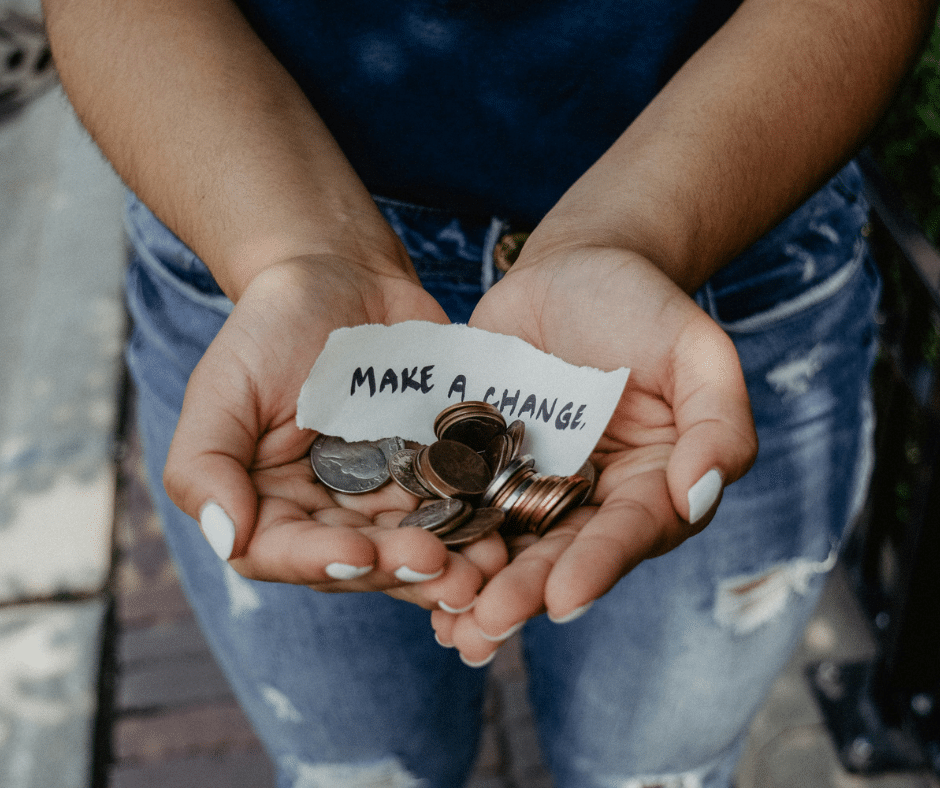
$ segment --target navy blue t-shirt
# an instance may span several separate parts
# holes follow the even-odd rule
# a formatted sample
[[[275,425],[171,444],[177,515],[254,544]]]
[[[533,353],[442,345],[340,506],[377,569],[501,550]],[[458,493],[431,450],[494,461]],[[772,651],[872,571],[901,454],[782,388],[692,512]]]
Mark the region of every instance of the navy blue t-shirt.
[[[238,0],[259,35],[299,83],[370,190],[387,197],[459,211],[500,215],[523,225],[534,225],[564,191],[608,148],[679,67],[732,13],[741,0],[364,0]]]

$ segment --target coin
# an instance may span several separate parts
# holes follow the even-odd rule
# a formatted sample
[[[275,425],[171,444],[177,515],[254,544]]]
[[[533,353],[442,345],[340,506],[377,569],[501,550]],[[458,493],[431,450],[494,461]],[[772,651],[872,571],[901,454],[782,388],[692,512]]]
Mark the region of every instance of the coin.
[[[500,433],[493,438],[488,445],[483,453],[483,456],[489,466],[494,477],[500,473],[506,466],[513,456],[513,442],[507,433]]]
[[[481,501],[481,505],[485,507],[493,505],[494,499],[498,496],[505,486],[511,482],[517,475],[527,470],[533,469],[535,463],[534,458],[530,455],[523,455],[514,459],[491,481],[483,495]]]
[[[310,452],[311,464],[316,475],[327,487],[339,492],[354,494],[364,493],[377,489],[387,482],[390,477],[387,458],[383,450],[376,442],[364,441],[348,442],[340,438],[321,434],[315,439]]]
[[[472,507],[467,503],[458,499],[449,498],[435,501],[412,512],[404,517],[398,527],[418,527],[432,532],[450,530],[445,527],[453,523],[461,524],[467,520],[472,512]]]
[[[424,487],[415,475],[413,465],[417,450],[405,448],[392,455],[388,462],[388,469],[393,480],[406,491],[415,496],[424,499],[431,499],[437,496]]]
[[[500,509],[486,508],[475,509],[469,520],[449,533],[439,536],[446,546],[450,547],[467,545],[479,540],[498,530],[503,524],[505,520],[505,515]]]
[[[514,458],[520,455],[525,435],[525,426],[523,421],[517,419],[508,425],[506,430],[506,434],[510,439],[512,444],[511,457]]]
[[[467,445],[452,440],[439,440],[417,453],[414,463],[419,482],[443,497],[469,499],[477,498],[486,490],[491,480],[491,473],[484,459]]]
[[[471,401],[454,405],[441,412],[435,420],[434,427],[435,435],[441,440],[452,440],[471,447],[474,451],[484,452],[492,439],[506,430],[506,420],[495,406],[479,401]]]
[[[589,457],[577,472],[576,475],[588,481],[589,485],[584,494],[583,498],[578,504],[579,506],[588,505],[594,493],[597,483],[597,472]]]
[[[399,451],[406,448],[405,441],[398,437],[391,437],[389,438],[383,438],[373,442],[376,445],[382,450],[388,461]]]

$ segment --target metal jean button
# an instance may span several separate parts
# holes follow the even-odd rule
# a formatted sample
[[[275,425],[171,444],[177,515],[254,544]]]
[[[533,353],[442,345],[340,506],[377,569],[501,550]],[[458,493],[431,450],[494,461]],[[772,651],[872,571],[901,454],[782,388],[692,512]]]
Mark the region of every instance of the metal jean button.
[[[493,251],[493,261],[496,268],[503,273],[507,272],[518,258],[524,244],[529,236],[529,232],[507,232],[502,235],[495,245]]]

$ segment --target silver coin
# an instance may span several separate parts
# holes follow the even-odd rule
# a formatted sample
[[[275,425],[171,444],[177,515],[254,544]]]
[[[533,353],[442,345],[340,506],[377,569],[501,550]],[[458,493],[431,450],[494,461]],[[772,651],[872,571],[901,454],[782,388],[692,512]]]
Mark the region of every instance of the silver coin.
[[[314,441],[310,454],[311,464],[315,473],[322,483],[335,491],[352,494],[358,494],[372,491],[384,485],[389,479],[388,461],[384,452],[377,443],[368,441],[347,442],[339,437],[320,435]]]
[[[417,527],[434,532],[442,530],[447,526],[469,516],[473,508],[465,502],[458,499],[442,499],[433,502],[416,510],[405,516],[398,527]]]
[[[420,482],[414,472],[414,460],[417,450],[405,448],[393,454],[388,463],[388,469],[393,480],[407,492],[422,499],[431,499],[437,497],[434,493],[427,490]]]
[[[373,442],[381,449],[389,461],[398,452],[406,447],[405,442],[402,438],[396,437],[388,437]]]

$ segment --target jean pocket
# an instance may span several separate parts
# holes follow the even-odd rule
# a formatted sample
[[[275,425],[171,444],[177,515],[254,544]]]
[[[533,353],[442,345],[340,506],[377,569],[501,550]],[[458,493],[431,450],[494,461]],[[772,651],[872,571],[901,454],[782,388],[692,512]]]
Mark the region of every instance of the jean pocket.
[[[178,238],[133,194],[128,192],[125,205],[125,226],[136,260],[153,276],[193,303],[225,315],[231,312],[233,304],[223,292],[202,260]]]
[[[784,288],[772,274],[756,278],[730,295],[715,291],[708,282],[699,293],[699,302],[716,322],[728,333],[755,333],[770,329],[800,314],[823,304],[850,285],[865,267],[870,256],[867,243],[860,237],[856,242],[849,258],[823,278],[814,280],[803,289]],[[872,269],[870,278],[872,290],[878,288],[878,274]],[[751,308],[741,308],[749,302]]]

